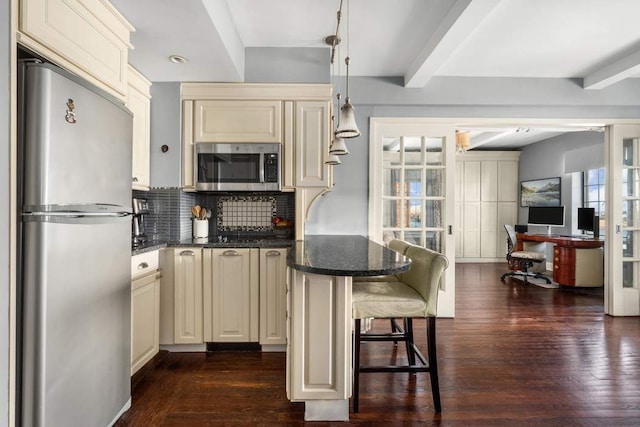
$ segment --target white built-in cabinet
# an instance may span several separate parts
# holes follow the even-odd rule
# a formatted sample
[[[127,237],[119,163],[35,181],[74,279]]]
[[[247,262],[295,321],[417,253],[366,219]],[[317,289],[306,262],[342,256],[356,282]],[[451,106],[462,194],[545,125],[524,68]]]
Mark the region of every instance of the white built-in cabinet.
[[[133,113],[132,168],[132,189],[147,191],[150,185],[150,106],[151,96],[150,92],[151,82],[131,66],[129,66],[127,107]]]
[[[260,334],[259,341],[261,345],[283,345],[287,343],[286,327],[287,311],[287,267],[286,263],[287,249],[281,248],[266,248],[260,250]]]
[[[330,103],[325,101],[303,101],[295,103],[295,123],[294,127],[295,145],[295,157],[294,161],[295,179],[294,187],[313,187],[328,188],[330,184],[329,167],[324,163],[329,149],[330,131]]]
[[[131,315],[131,376],[135,373],[158,353],[159,349],[160,296],[159,250],[132,256]]]
[[[507,250],[505,224],[515,225],[517,219],[518,197],[518,172],[519,152],[467,152],[456,157],[456,261],[501,261],[505,259]]]
[[[259,250],[247,248],[218,248],[214,249],[204,249],[204,339],[208,342],[257,342],[259,329]]]
[[[128,76],[128,50],[134,48],[130,43],[130,33],[135,30],[108,0],[19,0],[19,20],[17,36],[18,43],[99,87],[124,102],[127,98],[128,90],[127,80]]]

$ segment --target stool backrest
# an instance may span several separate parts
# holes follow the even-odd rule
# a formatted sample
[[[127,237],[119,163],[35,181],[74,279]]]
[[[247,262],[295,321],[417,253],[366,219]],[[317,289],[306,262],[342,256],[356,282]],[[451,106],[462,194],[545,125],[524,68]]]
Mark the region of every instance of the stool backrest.
[[[413,246],[411,244],[402,240],[397,239],[391,240],[388,245],[388,247],[396,252],[401,253],[399,254],[404,255],[407,249],[411,246]]]
[[[426,316],[436,316],[439,285],[442,278],[442,274],[448,266],[448,259],[443,255],[435,251],[417,246],[411,245],[406,251],[405,255],[413,261],[409,270],[399,275],[400,280],[415,289],[423,298],[427,304]]]

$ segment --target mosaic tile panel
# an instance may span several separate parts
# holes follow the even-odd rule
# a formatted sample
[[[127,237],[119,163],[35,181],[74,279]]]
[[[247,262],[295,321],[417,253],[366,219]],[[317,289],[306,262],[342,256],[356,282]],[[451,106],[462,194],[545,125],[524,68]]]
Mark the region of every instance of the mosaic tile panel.
[[[271,220],[276,214],[276,201],[275,197],[269,196],[226,196],[219,197],[217,205],[217,231],[265,231],[270,230],[272,225]]]

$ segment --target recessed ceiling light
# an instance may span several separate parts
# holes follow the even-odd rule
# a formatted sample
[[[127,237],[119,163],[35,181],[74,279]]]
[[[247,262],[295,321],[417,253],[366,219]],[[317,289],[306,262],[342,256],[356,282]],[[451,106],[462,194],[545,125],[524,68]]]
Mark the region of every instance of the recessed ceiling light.
[[[177,64],[182,64],[188,61],[187,60],[187,59],[179,55],[170,55],[169,58],[170,61]]]

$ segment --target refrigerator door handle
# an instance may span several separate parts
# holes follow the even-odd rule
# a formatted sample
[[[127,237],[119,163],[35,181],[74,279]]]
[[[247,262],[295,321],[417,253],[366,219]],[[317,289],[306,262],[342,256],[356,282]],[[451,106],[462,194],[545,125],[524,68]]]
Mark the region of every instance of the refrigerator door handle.
[[[132,213],[132,208],[119,205],[99,203],[95,203],[91,204],[67,204],[45,205],[26,205],[22,208],[24,213],[55,213],[78,214],[84,214],[88,213],[99,214],[107,214]]]
[[[120,212],[113,214],[92,214],[48,213],[31,213],[23,214],[22,218],[24,222],[42,222],[55,223],[78,224],[103,224],[116,222],[131,221],[131,214],[126,212]]]

